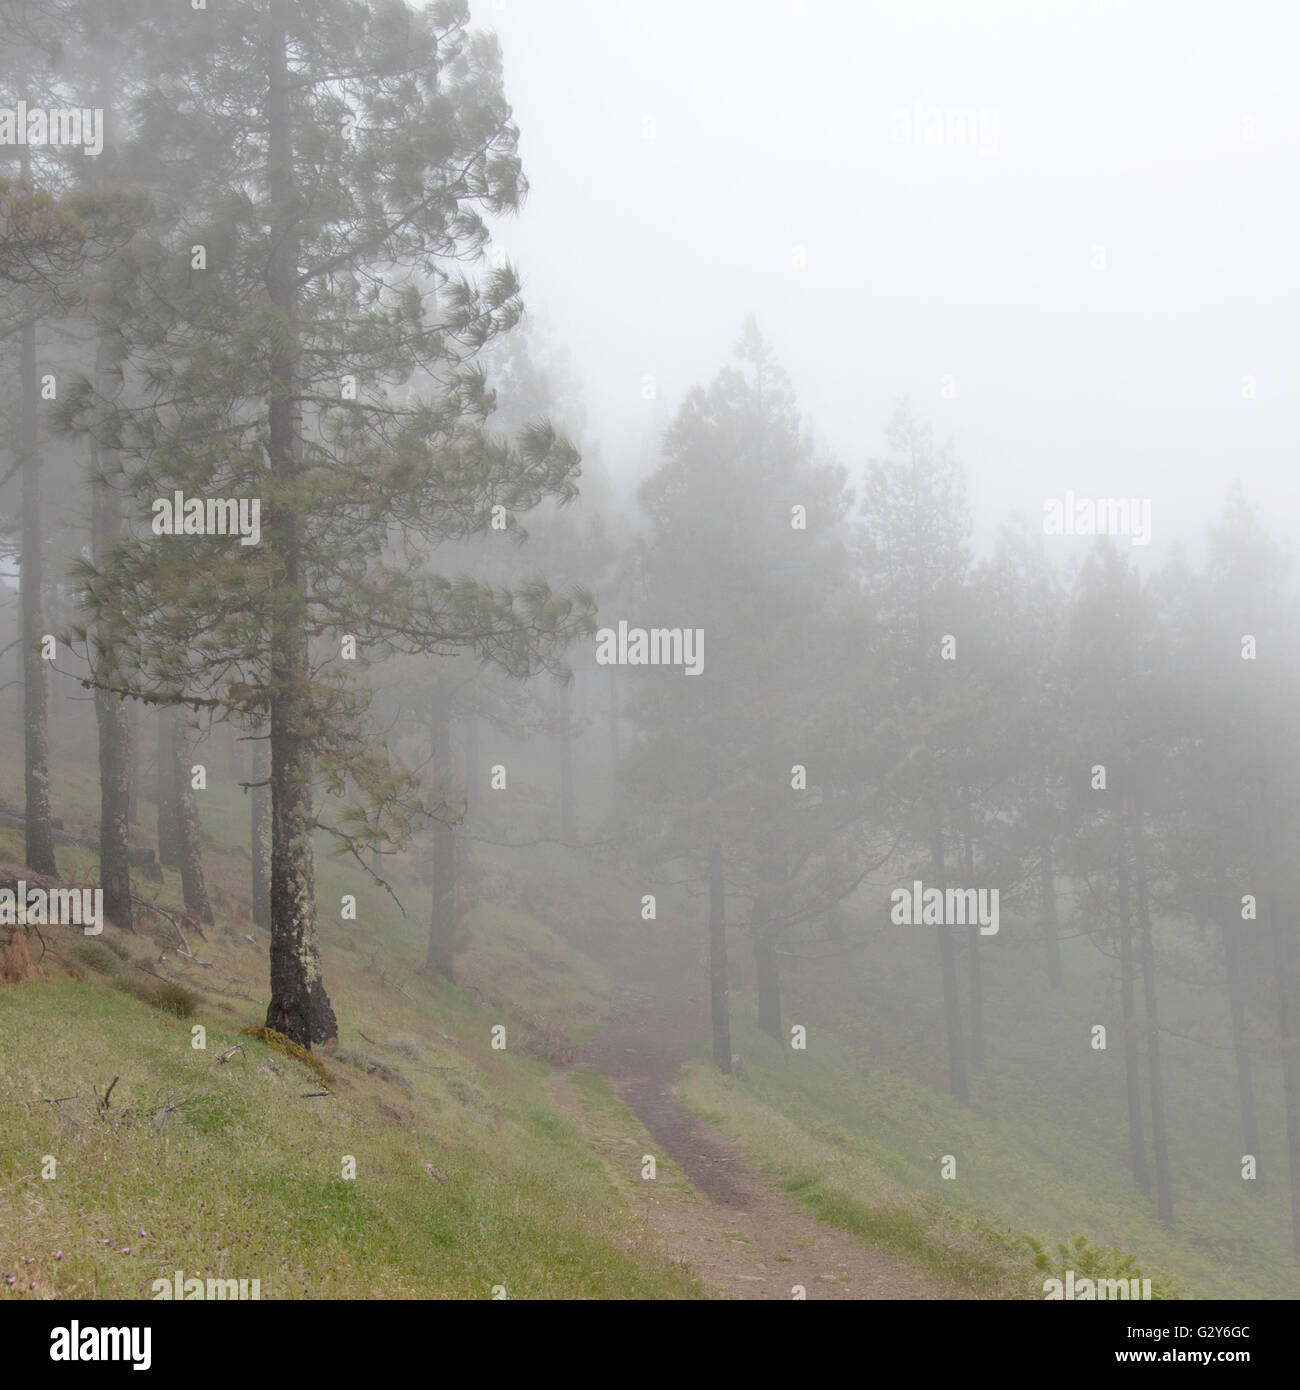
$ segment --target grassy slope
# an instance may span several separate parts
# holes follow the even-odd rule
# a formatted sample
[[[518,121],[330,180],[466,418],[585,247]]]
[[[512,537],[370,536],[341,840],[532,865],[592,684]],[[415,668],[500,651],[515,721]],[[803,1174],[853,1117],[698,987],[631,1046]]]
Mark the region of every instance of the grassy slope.
[[[932,942],[922,940],[914,955],[896,948],[884,963],[877,951],[868,969],[838,963],[835,977],[805,971],[788,981],[788,1021],[814,1017],[832,1021],[810,1027],[806,1052],[780,1046],[753,1027],[753,1001],[733,992],[733,1048],[745,1057],[747,1081],[719,1077],[701,1045],[684,1076],[684,1099],[729,1129],[819,1215],[968,1279],[973,1286],[1005,1297],[1024,1285],[1021,1233],[1047,1240],[1055,1265],[1082,1273],[1081,1257],[1057,1258],[1054,1244],[1074,1232],[1135,1257],[1139,1269],[1176,1297],[1295,1298],[1300,1282],[1288,1252],[1289,1214],[1280,1182],[1260,1191],[1240,1182],[1231,1054],[1174,1038],[1166,1050],[1176,1223],[1167,1231],[1132,1184],[1127,1165],[1121,1050],[1094,1053],[1087,1043],[1091,1022],[1107,1016],[1094,958],[1080,942],[1066,953],[1066,996],[1052,996],[1038,981],[1033,953],[1010,950],[984,974],[991,1058],[983,1074],[972,1076],[972,1107],[957,1106],[943,1085],[942,1026],[934,1000]],[[1256,1083],[1267,1152],[1285,1151],[1272,1070],[1259,1066]],[[1205,1017],[1217,1000],[1164,985],[1165,1018]],[[958,1160],[955,1179],[941,1178],[939,1158],[950,1153]],[[1030,1296],[1041,1296],[1042,1271],[1031,1274]],[[1227,1116],[1224,1125],[1206,1126],[1209,1115]]]
[[[590,864],[553,847],[504,852],[474,845],[484,898],[518,907],[480,904],[470,916],[455,990],[421,975],[427,883],[418,855],[393,867],[410,919],[351,867],[322,856],[318,876],[327,973],[345,1043],[396,1067],[413,1090],[334,1062],[336,1100],[298,1099],[315,1082],[287,1061],[283,1083],[256,1077],[260,1043],[223,1068],[210,1060],[245,1024],[262,1022],[266,950],[246,944],[247,804],[238,792],[214,786],[203,798],[209,880],[222,919],[238,923],[230,938],[199,949],[215,970],[185,972],[210,991],[196,1018],[210,1029],[207,1053],[189,1050],[187,1026],[113,990],[101,976],[0,992],[0,1236],[0,1269],[48,1288],[147,1294],[150,1279],[173,1271],[263,1278],[263,1296],[316,1293],[487,1296],[497,1283],[514,1295],[674,1297],[698,1291],[645,1247],[643,1231],[539,1081],[546,1064],[517,1054],[553,1026],[577,1042],[596,1028],[609,986],[584,949],[635,908],[636,894],[593,876]],[[746,1056],[747,1082],[718,1078],[701,1047],[683,1079],[687,1101],[729,1128],[817,1215],[999,1296],[1042,1296],[1019,1233],[1080,1233],[1134,1253],[1144,1271],[1183,1295],[1295,1297],[1278,1194],[1246,1194],[1227,1180],[1237,1142],[1227,1125],[1205,1134],[1204,1115],[1232,1113],[1230,1056],[1171,1044],[1167,1055],[1179,1226],[1166,1233],[1126,1177],[1119,1051],[1099,1055],[1078,1044],[1107,1001],[1087,946],[1066,943],[1067,997],[1047,996],[1033,952],[1015,950],[1017,925],[1006,921],[985,965],[991,1065],[973,1083],[975,1106],[957,1108],[945,1092],[930,943],[891,938],[862,965],[788,978],[790,1019],[816,1018],[806,1054],[779,1048],[750,1027],[751,1001],[733,993],[734,1047]],[[40,1098],[103,1085],[120,1072],[113,1110],[168,1096],[192,1101],[157,1143],[143,1126],[62,1133]],[[85,810],[74,830],[93,828],[76,757],[56,765],[54,804]],[[1166,986],[1165,1015],[1178,1028],[1208,1001]],[[678,922],[663,896],[659,930],[695,943],[693,904]],[[1259,1070],[1266,1146],[1280,1127],[1267,1067]],[[61,847],[64,875],[92,881],[93,856]],[[359,922],[342,924],[333,908],[344,891],[358,895]],[[36,1176],[46,1152],[71,1157],[53,1184]],[[20,801],[16,768],[0,764],[0,798]],[[0,860],[18,863],[19,835],[0,831]],[[487,1042],[492,1024],[506,1023],[511,1049],[494,1053]],[[421,1047],[419,1062],[382,1044],[405,1036]],[[940,1179],[938,1155],[958,1156],[957,1180]],[[344,1153],[358,1158],[356,1182],[338,1177]],[[153,807],[142,800],[142,839],[148,840]],[[419,1160],[435,1163],[448,1182],[428,1177]],[[111,1201],[98,1173],[114,1174]],[[170,873],[163,902],[179,897]]]
[[[648,1247],[643,1229],[542,1082],[549,1064],[519,1049],[545,1046],[554,1029],[579,1038],[595,1026],[609,989],[599,969],[523,913],[480,905],[471,916],[458,989],[428,980],[421,972],[424,903],[415,858],[397,866],[411,920],[348,866],[322,856],[318,871],[326,975],[339,1015],[343,1050],[328,1065],[332,1097],[303,1098],[320,1083],[306,1068],[238,1032],[264,1020],[266,939],[243,941],[248,857],[241,844],[248,808],[238,792],[213,788],[203,799],[209,883],[222,927],[190,943],[210,967],[185,964],[160,940],[105,931],[137,960],[184,979],[201,995],[197,1012],[183,1020],[114,987],[133,967],[106,949],[88,951],[76,930],[50,929],[44,981],[0,990],[0,1266],[0,1296],[149,1297],[153,1280],[182,1269],[187,1276],[261,1279],[261,1297],[489,1297],[502,1284],[510,1297],[691,1297],[699,1294],[691,1278]],[[60,867],[66,877],[91,878],[92,856],[61,846]],[[359,897],[359,921],[344,923],[328,910],[347,891]],[[0,832],[0,861],[21,863],[20,835]],[[158,1135],[149,1121],[170,1100],[181,1107]],[[92,1086],[101,1094],[117,1075],[106,1119],[96,1113]],[[71,778],[55,777],[60,805],[74,805]],[[158,901],[176,906],[180,888],[171,872]],[[508,1050],[492,1049],[491,1028],[506,1026]],[[223,1065],[215,1056],[239,1040],[245,1049]],[[206,1028],[206,1050],[191,1047],[194,1024]],[[58,1159],[55,1178],[41,1177],[45,1155]],[[84,1100],[57,1107],[44,1100],[79,1093]],[[0,794],[16,801],[12,767]],[[346,1156],[355,1158],[356,1179],[342,1177]]]

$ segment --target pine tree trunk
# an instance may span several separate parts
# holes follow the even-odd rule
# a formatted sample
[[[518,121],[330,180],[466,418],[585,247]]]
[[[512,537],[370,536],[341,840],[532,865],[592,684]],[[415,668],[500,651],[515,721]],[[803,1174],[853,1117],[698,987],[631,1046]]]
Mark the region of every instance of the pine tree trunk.
[[[135,828],[139,825],[138,796],[140,775],[140,744],[141,724],[139,703],[134,699],[126,704],[127,732],[127,757],[129,790],[128,795],[128,825]]]
[[[167,868],[181,868],[181,846],[179,812],[175,774],[174,745],[174,726],[178,716],[177,711],[169,706],[159,706],[157,713],[157,758],[156,791],[158,838],[158,858],[160,866]]]
[[[969,1104],[964,1041],[961,1023],[955,944],[951,927],[940,922],[936,929],[938,933],[951,1092],[961,1104]],[[932,833],[931,852],[931,866],[932,886],[943,892],[946,888],[946,867],[942,827],[936,824]]]
[[[1134,796],[1135,823],[1133,830],[1135,875],[1140,936],[1147,1038],[1148,1078],[1150,1091],[1158,1218],[1170,1225],[1173,1220],[1172,1185],[1167,1140],[1164,1085],[1160,1048],[1154,948],[1145,864],[1145,840],[1144,815],[1140,801]]]
[[[1144,1196],[1149,1196],[1151,1189],[1145,1146],[1141,1103],[1131,914],[1130,910],[1128,848],[1122,811],[1118,819],[1117,889],[1121,955],[1121,976],[1123,1033],[1131,1160],[1135,1183]]]
[[[758,1027],[781,1044],[785,1041],[782,1031],[780,977],[774,930],[769,920],[770,911],[766,890],[760,890],[754,905],[753,947],[758,997]]]
[[[477,716],[471,714],[464,717],[463,744],[466,769],[466,802],[465,823],[468,824],[478,806],[480,794],[480,753],[479,722]]]
[[[129,856],[129,825],[133,783],[131,760],[130,717],[125,699],[97,688],[92,695],[97,725],[101,808],[99,837],[100,869],[104,915],[123,931],[133,929]],[[121,518],[112,479],[121,472],[117,455],[91,442],[92,554],[98,566],[121,531]],[[97,364],[97,376],[102,375],[103,349],[102,343]]]
[[[1042,811],[1039,840],[1040,856],[1040,889],[1046,946],[1047,977],[1050,989],[1060,989],[1062,984],[1058,910],[1055,880],[1054,841],[1047,779],[1044,775]]]
[[[1259,816],[1258,825],[1264,873],[1265,920],[1268,924],[1277,1001],[1279,1043],[1281,1054],[1284,1106],[1286,1118],[1292,1223],[1292,1255],[1300,1259],[1300,1028],[1297,1024],[1296,1005],[1295,929],[1284,924],[1273,838],[1273,825],[1262,744],[1257,749],[1257,769]]]
[[[173,712],[173,762],[180,835],[180,853],[183,900],[186,910],[194,913],[202,923],[211,924],[214,918],[207,892],[202,864],[200,820],[193,786],[190,760],[192,747],[186,719],[180,712]]]
[[[725,1075],[731,1072],[731,1047],[729,1021],[728,967],[725,916],[725,885],[721,847],[716,841],[709,847],[708,868],[709,902],[709,966],[713,1052],[716,1065]]]
[[[968,924],[969,974],[971,1001],[971,1044],[970,1059],[972,1067],[977,1070],[983,1068],[985,1055],[984,1006],[982,984],[982,965],[980,957],[981,934],[978,920]],[[963,794],[963,865],[967,887],[974,887],[975,880],[973,836],[971,826],[971,810],[968,793]]]
[[[454,981],[455,932],[456,925],[455,830],[452,824],[435,824],[433,835],[433,880],[430,931],[426,961],[427,968],[450,982]],[[449,712],[440,696],[435,695],[431,708],[432,775],[445,800],[451,801],[451,753]]]
[[[270,999],[265,1023],[306,1047],[337,1039],[338,1025],[323,983],[316,926],[313,842],[312,754],[306,732],[312,725],[309,658],[309,599],[296,500],[284,492],[300,473],[301,455],[293,347],[288,342],[271,360],[267,451],[276,489],[265,530],[280,571],[279,602],[270,637],[270,726],[272,797]],[[272,0],[267,12],[269,160],[272,247],[266,276],[270,302],[282,319],[285,340],[291,340],[296,310],[298,264],[289,112],[284,0]]]
[[[1251,1056],[1246,1042],[1245,1003],[1236,926],[1230,907],[1230,897],[1225,881],[1220,857],[1216,855],[1215,878],[1215,893],[1216,913],[1225,960],[1226,987],[1229,1003],[1242,1123],[1243,1154],[1252,1156],[1256,1164],[1256,1177],[1250,1189],[1257,1193],[1264,1191],[1265,1178],[1253,1086]]]
[[[615,667],[611,664],[608,668],[608,677],[610,738],[611,774],[611,803],[617,809],[620,794],[619,771],[621,760],[620,733],[620,717],[617,687],[615,679]]]
[[[20,367],[21,540],[20,579],[23,709],[25,761],[25,862],[37,874],[58,877],[51,826],[48,738],[48,695],[46,663],[40,652],[44,631],[42,617],[42,536],[37,412],[38,386],[35,320],[26,319],[21,326]],[[29,157],[24,146],[22,154],[22,176],[30,177]]]
[[[560,728],[559,739],[561,834],[565,844],[574,845],[577,841],[574,789],[570,701],[570,694],[568,685],[561,683],[559,689]]]
[[[259,726],[253,745],[252,780],[255,784],[251,792],[251,906],[253,923],[269,932],[272,924],[270,901],[271,857],[271,789],[268,784],[271,768],[269,725]]]

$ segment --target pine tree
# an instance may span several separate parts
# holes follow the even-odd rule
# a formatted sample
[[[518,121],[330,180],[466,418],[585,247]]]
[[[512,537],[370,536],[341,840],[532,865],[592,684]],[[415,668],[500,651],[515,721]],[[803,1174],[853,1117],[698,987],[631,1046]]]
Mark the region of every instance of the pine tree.
[[[513,591],[436,575],[428,561],[438,542],[487,528],[495,505],[514,513],[575,490],[577,452],[543,421],[510,442],[485,428],[491,395],[474,357],[521,314],[517,278],[508,266],[474,281],[459,270],[489,239],[482,215],[513,210],[525,191],[494,38],[469,29],[466,6],[324,0],[307,10],[283,0],[249,0],[164,19],[169,63],[140,94],[135,141],[156,158],[156,193],[175,223],[172,234],[135,249],[129,366],[141,400],[110,408],[83,383],[82,409],[121,449],[140,519],[174,495],[258,501],[263,520],[259,545],[227,535],[130,535],[101,566],[82,566],[95,669],[102,686],[271,728],[271,996],[266,1023],[305,1045],[329,1040],[338,1030],[321,975],[315,924],[312,832],[327,829],[357,857],[420,810],[413,776],[391,762],[381,741],[365,733],[366,690],[356,676],[369,659],[464,646],[525,676],[589,623],[583,596],[556,596],[540,581]],[[318,820],[312,789],[315,774],[350,801],[334,821]]]

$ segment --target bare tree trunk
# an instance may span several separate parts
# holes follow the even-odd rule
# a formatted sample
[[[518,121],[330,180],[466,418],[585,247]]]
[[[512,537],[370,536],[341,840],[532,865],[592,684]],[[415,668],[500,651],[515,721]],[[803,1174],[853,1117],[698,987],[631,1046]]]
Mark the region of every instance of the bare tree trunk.
[[[35,319],[28,319],[21,326],[19,447],[21,460],[21,537],[20,584],[25,766],[25,858],[27,866],[39,874],[57,878],[50,806],[48,734],[48,694],[46,664],[40,651],[44,632],[42,616],[42,534],[37,412],[38,386]],[[31,176],[28,149],[22,148],[22,176]]]
[[[1141,1104],[1131,915],[1129,897],[1129,871],[1127,839],[1122,809],[1118,817],[1117,884],[1121,957],[1121,981],[1124,1049],[1131,1160],[1135,1182],[1142,1193],[1149,1197],[1151,1189],[1145,1146]]]
[[[261,725],[252,744],[252,780],[256,785],[251,790],[251,864],[252,870],[251,897],[252,919],[256,925],[269,931],[272,924],[270,901],[271,861],[271,790],[268,784],[271,768],[269,725]]]
[[[285,0],[272,0],[267,12],[268,104],[268,175],[271,195],[272,249],[267,270],[268,298],[285,323],[285,346],[272,360],[267,447],[274,488],[267,529],[272,550],[280,565],[279,603],[271,631],[270,710],[272,801],[270,998],[265,1024],[304,1046],[336,1040],[339,1027],[323,983],[318,944],[314,881],[312,755],[306,732],[311,725],[308,619],[309,599],[296,502],[282,494],[301,472],[301,457],[293,346],[289,341],[297,305],[298,248],[289,119]]]
[[[559,687],[559,700],[560,722],[559,739],[561,832],[563,840],[570,845],[576,844],[577,840],[574,789],[570,694],[567,684],[561,683]]]
[[[466,769],[466,803],[465,820],[467,824],[478,807],[480,793],[480,755],[479,722],[477,716],[471,714],[463,717],[463,745]]]
[[[130,930],[133,925],[129,855],[129,828],[132,785],[130,718],[125,699],[97,688],[92,695],[97,724],[100,789],[100,878],[105,916],[121,929]],[[96,565],[100,564],[121,530],[121,515],[113,480],[121,473],[118,455],[91,442],[92,550]],[[97,357],[97,387],[103,391],[104,348],[102,341]]]
[[[1272,948],[1272,958],[1277,1001],[1279,1042],[1281,1055],[1284,1105],[1286,1117],[1292,1224],[1292,1250],[1295,1257],[1300,1258],[1300,1033],[1296,1013],[1296,943],[1294,927],[1284,925],[1273,839],[1273,829],[1262,741],[1257,748],[1257,771],[1259,810],[1259,830],[1264,871],[1266,916]]]
[[[127,754],[129,790],[128,795],[128,826],[137,827],[139,823],[138,802],[138,792],[140,776],[140,741],[141,731],[140,708],[138,701],[132,700],[126,704],[127,732]]]
[[[731,1047],[729,1021],[728,967],[725,916],[725,886],[721,846],[715,841],[710,845],[708,861],[709,907],[709,964],[713,1050],[716,1065],[725,1075],[731,1072]]]
[[[1225,959],[1226,987],[1229,1003],[1242,1123],[1243,1153],[1253,1156],[1256,1163],[1256,1177],[1251,1189],[1257,1193],[1264,1191],[1265,1178],[1254,1094],[1250,1051],[1246,1041],[1245,1000],[1236,927],[1230,905],[1230,895],[1225,881],[1221,854],[1215,853],[1215,912]]]
[[[948,1051],[951,1093],[960,1103],[968,1104],[969,1100],[963,1032],[961,1023],[955,948],[952,928],[942,922],[937,926]],[[931,875],[934,880],[933,886],[943,892],[946,888],[946,866],[942,825],[936,820],[932,833],[931,850]]]
[[[767,889],[760,889],[754,903],[753,947],[758,995],[758,1027],[779,1042],[786,1042],[782,1030],[780,976],[774,929],[770,919],[770,902]]]
[[[175,775],[174,726],[179,716],[172,706],[159,706],[157,713],[157,758],[156,791],[159,865],[165,868],[181,868],[181,848],[179,808]]]
[[[1172,1185],[1167,1140],[1164,1087],[1160,1048],[1154,948],[1146,876],[1144,815],[1140,799],[1134,795],[1134,862],[1144,990],[1144,1001],[1147,1038],[1148,1078],[1150,1091],[1158,1218],[1170,1225],[1173,1220]]]
[[[619,772],[621,761],[620,732],[620,716],[617,685],[615,679],[615,667],[611,665],[607,668],[608,676],[610,738],[612,804],[617,807],[620,793]]]
[[[438,822],[433,831],[433,874],[432,907],[426,966],[450,982],[454,981],[455,932],[456,925],[455,832],[453,824]],[[450,714],[440,694],[435,694],[431,704],[431,771],[445,801],[452,801],[451,776]]]
[[[1044,774],[1043,785],[1042,814],[1039,833],[1040,863],[1040,888],[1046,945],[1047,974],[1050,989],[1059,989],[1062,984],[1058,910],[1055,881],[1054,846],[1050,799],[1046,774]]]
[[[984,1066],[985,1044],[984,1009],[980,947],[982,937],[978,920],[968,923],[969,975],[971,1002],[971,1041],[970,1060],[972,1068],[979,1070]],[[967,887],[974,887],[975,874],[971,808],[968,789],[963,790],[963,866]]]
[[[200,821],[193,787],[190,760],[192,749],[190,734],[185,717],[180,712],[173,712],[173,752],[174,782],[177,796],[183,901],[186,909],[196,914],[201,922],[211,924],[214,918],[207,892],[202,864],[201,834]]]

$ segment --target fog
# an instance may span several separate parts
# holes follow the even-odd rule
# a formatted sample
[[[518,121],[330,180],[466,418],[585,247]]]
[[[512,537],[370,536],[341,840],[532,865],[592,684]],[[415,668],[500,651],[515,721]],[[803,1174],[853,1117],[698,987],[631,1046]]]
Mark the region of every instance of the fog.
[[[1295,317],[1300,193],[1285,173],[1300,137],[1300,98],[1289,58],[1300,38],[1300,18],[1288,5],[951,3],[585,3],[508,1],[475,9],[499,34],[532,192],[524,212],[497,235],[522,268],[529,302],[573,353],[608,466],[634,475],[646,460],[646,441],[691,384],[709,377],[750,311],[790,372],[808,422],[850,469],[877,447],[895,399],[909,395],[955,443],[985,543],[994,519],[1017,510],[1036,520],[1044,497],[1074,491],[1151,496],[1155,521],[1151,557],[1197,533],[1235,477],[1293,534],[1300,520],[1292,465],[1300,442]],[[641,400],[643,376],[655,376],[661,414]],[[1256,378],[1254,399],[1243,400],[1243,377]],[[954,143],[932,143],[935,121]]]
[[[418,1299],[1046,1301],[1288,1300],[1300,1292],[1300,575],[1300,370],[1299,13],[1294,6],[968,0],[0,0],[0,1298],[346,1299],[352,1307]],[[1089,1325],[1099,1356],[1148,1337],[1116,1315]]]

